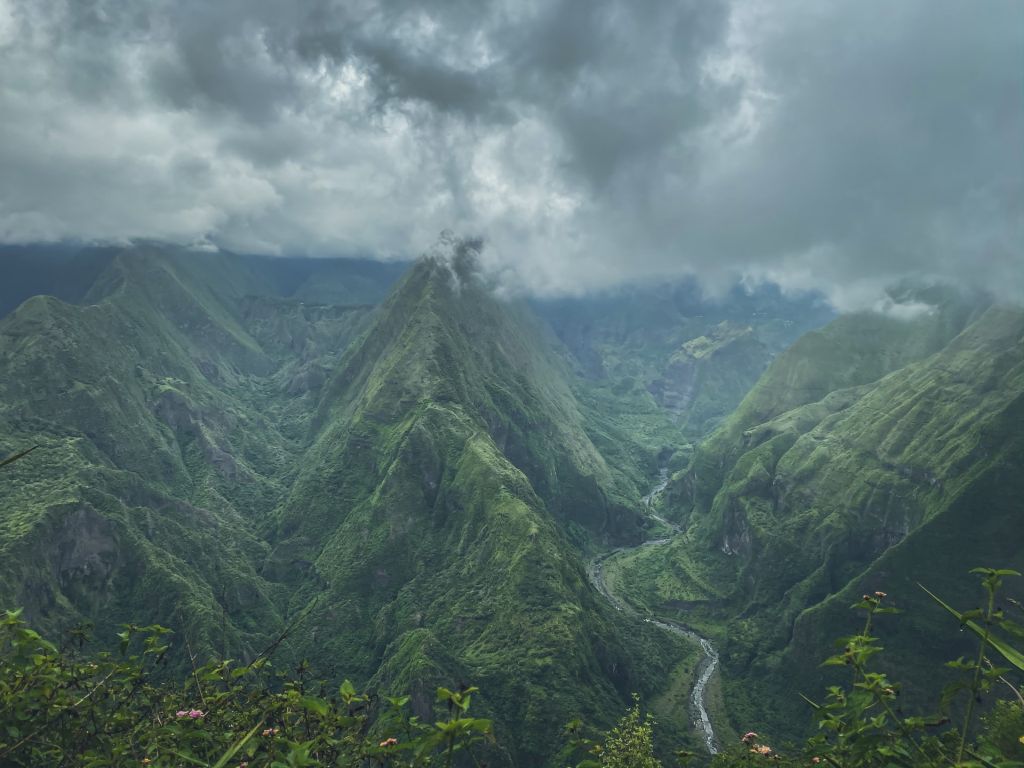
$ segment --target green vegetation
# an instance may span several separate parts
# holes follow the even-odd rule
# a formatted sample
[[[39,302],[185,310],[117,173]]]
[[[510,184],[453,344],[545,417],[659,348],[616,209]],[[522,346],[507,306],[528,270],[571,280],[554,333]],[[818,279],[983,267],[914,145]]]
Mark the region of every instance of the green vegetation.
[[[129,621],[170,622],[182,615],[193,644],[204,651],[249,656],[284,623],[278,588],[259,573],[269,548],[259,532],[288,486],[306,434],[318,386],[342,350],[367,324],[370,308],[316,307],[288,300],[251,298],[271,289],[240,260],[143,248],[111,256],[80,307],[42,296],[29,299],[0,324],[0,449],[39,443],[32,462],[17,463],[0,490],[0,591],[48,633],[86,618],[106,627]],[[271,319],[265,306],[275,301]]]
[[[436,687],[471,679],[490,692],[482,707],[509,748],[504,761],[539,765],[554,753],[562,720],[571,713],[608,726],[634,690],[653,697],[664,687],[683,650],[652,629],[637,632],[591,591],[580,551],[641,538],[643,519],[636,510],[649,456],[636,449],[610,463],[596,446],[564,361],[544,342],[544,332],[522,308],[494,300],[465,257],[460,265],[429,258],[413,267],[380,308],[315,305],[280,296],[263,272],[229,255],[209,259],[148,248],[114,255],[80,306],[33,297],[0,323],[0,451],[40,443],[32,462],[17,462],[0,490],[0,593],[47,635],[86,620],[105,630],[129,622],[172,624],[199,656],[250,659],[295,616],[310,612],[304,632],[289,637],[277,651],[284,665],[306,658],[323,678],[409,693],[413,710],[425,718]],[[188,662],[179,643],[168,652],[169,672],[181,674]]]
[[[266,766],[379,766],[484,765],[503,756],[489,721],[469,716],[476,687],[438,688],[432,726],[408,711],[410,696],[378,697],[359,693],[347,679],[337,689],[311,677],[305,661],[290,675],[275,671],[270,661],[275,647],[306,618],[302,617],[248,665],[225,661],[196,664],[182,682],[162,680],[157,673],[167,656],[174,635],[161,626],[126,626],[118,635],[118,652],[87,653],[88,630],[73,627],[60,649],[26,626],[15,611],[0,618],[0,757],[4,765],[27,766],[68,764],[123,766],[133,765]],[[908,714],[900,701],[901,685],[875,666],[883,645],[873,633],[879,617],[896,613],[882,591],[864,595],[853,607],[866,615],[860,631],[837,642],[838,652],[823,662],[848,674],[847,684],[830,686],[822,703],[803,697],[814,713],[819,731],[800,748],[775,749],[751,731],[710,762],[717,768],[759,765],[827,765],[839,768],[962,767],[1010,768],[1024,764],[1024,698],[1010,679],[1024,674],[1024,653],[1018,650],[1024,626],[1001,609],[1003,579],[1021,576],[1017,571],[977,568],[986,597],[983,609],[961,613],[930,593],[937,612],[945,611],[975,637],[976,653],[947,663],[957,676],[928,714]],[[643,714],[637,696],[620,721],[605,733],[592,733],[579,718],[568,724],[558,764],[575,763],[577,768],[659,768],[653,717]],[[1009,692],[979,719],[977,703],[998,689]],[[690,764],[697,756],[686,750],[674,752],[681,763]]]
[[[654,753],[654,721],[652,715],[642,716],[639,697],[634,697],[633,705],[624,716],[607,734],[603,734],[598,738],[589,738],[583,735],[583,724],[578,720],[570,723],[565,730],[569,740],[566,758],[583,753],[592,756],[577,763],[577,768],[657,768],[661,765]]]
[[[271,541],[277,553],[310,563],[315,576],[293,592],[292,612],[319,598],[312,622],[330,626],[328,610],[356,618],[345,630],[319,638],[304,651],[318,667],[343,659],[354,677],[385,686],[422,692],[453,676],[472,680],[489,692],[487,705],[518,764],[540,764],[552,755],[562,719],[570,713],[607,725],[633,689],[652,695],[662,686],[676,649],[651,630],[637,634],[589,588],[579,551],[601,541],[639,540],[641,518],[633,509],[638,492],[627,473],[606,461],[589,437],[560,359],[546,348],[533,321],[516,307],[497,303],[474,276],[437,259],[418,263],[382,307],[376,324],[339,365],[317,416],[318,432],[279,515]]]
[[[1024,314],[1014,309],[965,307],[955,304],[890,332],[877,326],[894,322],[870,316],[842,318],[825,330],[810,334],[779,358],[726,423],[701,446],[688,469],[679,474],[663,500],[662,514],[684,522],[688,530],[665,547],[641,549],[612,563],[610,573],[629,602],[669,618],[679,616],[720,644],[730,722],[780,738],[798,738],[805,730],[794,692],[818,689],[834,678],[813,663],[830,638],[849,623],[844,608],[859,594],[885,588],[908,614],[889,646],[885,663],[909,682],[904,702],[916,704],[943,656],[958,647],[956,639],[936,639],[935,621],[914,581],[925,577],[957,602],[970,599],[955,574],[980,561],[998,559],[1019,567],[1024,547],[1019,521],[1022,455],[1020,424],[1024,399]],[[860,359],[858,367],[826,366],[822,357],[833,360]]]
[[[468,715],[475,688],[456,690],[438,688],[434,722],[422,722],[408,711],[409,696],[380,698],[359,693],[347,679],[336,688],[311,677],[303,664],[290,676],[275,670],[266,654],[245,665],[223,660],[194,666],[184,682],[167,682],[159,673],[170,647],[172,632],[160,626],[126,626],[118,635],[118,653],[82,653],[89,634],[82,627],[71,629],[68,647],[58,648],[26,625],[14,611],[0,618],[0,762],[6,766],[172,766],[297,768],[301,766],[453,766],[467,757],[477,764],[495,750],[490,721]]]
[[[593,405],[587,414],[607,431],[616,431],[628,441],[638,441],[654,453],[663,452],[662,464],[675,452],[674,469],[686,459],[686,446],[703,437],[734,410],[774,356],[783,351],[803,333],[827,322],[833,314],[812,297],[784,298],[774,288],[766,287],[751,291],[736,290],[721,299],[706,298],[696,284],[686,281],[666,286],[629,288],[596,297],[533,302],[532,308],[551,325],[579,376],[576,387],[582,400]]]
[[[145,679],[151,708],[118,726],[133,760],[160,707],[192,690],[195,659],[239,659],[213,669],[250,669],[269,644],[286,677],[244,672],[232,696],[240,702],[215,739],[189,741],[181,723],[161,723],[147,738],[161,756],[172,743],[213,765],[269,711],[313,717],[346,747],[317,742],[318,760],[368,759],[387,709],[377,699],[357,724],[326,695],[328,713],[294,708],[288,692],[308,680],[408,696],[408,719],[434,723],[436,690],[446,687],[453,708],[471,680],[487,694],[472,704],[498,740],[484,745],[489,765],[655,764],[679,748],[698,753],[705,742],[692,728],[688,697],[702,657],[679,624],[713,640],[722,661],[704,699],[722,745],[753,727],[774,745],[804,740],[812,723],[799,696],[844,683],[837,665],[817,665],[836,633],[856,638],[846,606],[883,589],[904,613],[898,624],[877,610],[870,625],[888,638],[878,666],[858,672],[903,680],[900,705],[925,712],[935,686],[957,678],[941,661],[972,649],[968,632],[952,637],[936,631],[944,615],[916,584],[920,579],[952,606],[974,598],[956,574],[982,561],[1024,568],[1019,512],[1024,490],[1024,313],[932,288],[914,295],[937,310],[906,321],[873,314],[845,316],[785,347],[825,311],[756,292],[719,305],[677,288],[572,305],[498,301],[475,269],[473,243],[451,243],[451,254],[422,259],[387,292],[394,270],[337,263],[286,265],[223,254],[201,255],[150,245],[92,255],[86,288],[30,298],[0,321],[0,456],[33,451],[5,466],[0,491],[0,597],[45,637],[65,638],[69,627],[94,623],[100,645],[70,661],[10,616],[9,634],[37,647],[47,669],[83,674],[81,664],[137,664],[109,678]],[[846,728],[885,731],[872,744],[905,737],[892,715],[874,723],[886,695],[877,699],[833,693],[820,705]],[[979,754],[1009,754],[1017,713],[1012,704],[981,707],[987,727],[965,740]],[[129,623],[176,628],[164,652],[117,658],[114,630]],[[619,610],[588,582],[587,561],[613,552],[601,569]],[[558,753],[563,722],[578,717],[575,751]],[[649,509],[641,499],[666,467],[673,477]],[[46,718],[76,700],[57,697],[31,715]],[[98,684],[87,675],[59,690],[67,698]],[[656,728],[631,701],[636,692],[658,720]],[[87,700],[106,707],[109,681]],[[643,618],[673,621],[679,635]],[[950,714],[977,718],[965,702]],[[741,760],[760,760],[746,745]]]
[[[874,632],[879,618],[901,612],[887,604],[887,595],[880,591],[863,595],[852,607],[865,615],[861,630],[836,642],[839,651],[825,660],[823,667],[845,670],[846,682],[828,687],[825,699],[819,703],[801,694],[818,730],[801,745],[774,749],[757,732],[747,732],[709,762],[715,768],[767,765],[795,766],[824,765],[839,768],[937,768],[941,766],[1003,768],[1024,765],[1024,698],[1017,683],[1024,672],[1024,654],[1018,649],[1024,636],[1024,625],[999,607],[1006,598],[1001,592],[1005,578],[1021,576],[1016,570],[976,568],[985,596],[984,608],[961,613],[925,589],[938,617],[943,609],[972,634],[976,647],[972,655],[947,662],[955,677],[941,692],[936,678],[927,688],[930,710],[911,713],[901,698],[905,688],[876,666],[885,649]],[[642,715],[637,701],[616,727],[607,733],[587,736],[581,722],[569,723],[567,753],[588,755],[576,768],[628,765],[661,766],[652,749],[653,718]],[[703,762],[702,757],[681,749],[675,753],[681,764]],[[984,702],[988,713],[978,718],[978,702]],[[947,621],[941,633],[948,635],[953,625]],[[1024,614],[1019,603],[1012,601],[1018,615]],[[762,704],[775,707],[776,700]]]

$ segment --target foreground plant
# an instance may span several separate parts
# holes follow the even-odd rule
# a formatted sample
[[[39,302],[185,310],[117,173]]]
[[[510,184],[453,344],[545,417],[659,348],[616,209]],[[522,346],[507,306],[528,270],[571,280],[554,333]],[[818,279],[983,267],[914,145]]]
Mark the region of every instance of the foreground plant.
[[[588,756],[577,764],[575,768],[657,768],[661,765],[654,755],[653,739],[654,721],[650,714],[641,716],[639,697],[634,693],[633,704],[616,726],[600,739],[587,738],[584,734],[581,721],[575,720],[565,728],[570,741],[569,747],[572,752],[583,752]]]
[[[1019,576],[1017,571],[980,568],[971,572],[980,577],[986,600],[983,608],[960,614],[929,591],[931,597],[959,620],[961,627],[977,635],[980,644],[973,660],[958,659],[946,665],[962,673],[961,679],[946,687],[939,699],[937,713],[927,716],[903,716],[896,704],[900,686],[872,666],[876,656],[884,650],[873,633],[875,616],[899,612],[885,604],[887,595],[880,591],[865,595],[852,607],[866,615],[862,632],[840,640],[841,651],[825,661],[824,665],[848,667],[852,678],[848,686],[830,686],[823,704],[805,698],[814,709],[820,733],[807,742],[805,756],[788,760],[755,743],[756,734],[747,734],[747,744],[714,764],[725,766],[756,763],[757,756],[796,765],[828,765],[844,768],[882,768],[940,766],[984,766],[988,768],[1007,768],[1024,764],[1024,698],[1006,676],[1012,669],[996,664],[1007,660],[1019,671],[1024,671],[1024,658],[1003,635],[1024,638],[1024,628],[1008,618],[997,604],[1004,577]],[[1014,698],[996,704],[991,714],[979,722],[977,704],[999,683],[1003,683]],[[958,696],[965,698],[958,723],[951,720],[949,715]],[[1006,735],[1019,730],[1016,740]]]
[[[0,614],[0,766],[172,766],[297,768],[301,766],[451,766],[461,754],[475,763],[474,751],[493,739],[490,721],[469,716],[472,689],[438,689],[438,699],[447,713],[435,723],[423,723],[408,712],[409,697],[374,699],[347,682],[330,692],[324,684],[306,682],[304,664],[291,677],[275,674],[265,656],[246,666],[224,660],[197,667],[185,682],[163,681],[159,673],[169,649],[169,630],[158,626],[126,627],[120,636],[120,653],[83,656],[73,649],[60,650],[26,625],[17,610]]]
[[[377,698],[360,692],[347,680],[335,690],[308,680],[305,663],[288,676],[274,671],[266,653],[247,665],[223,660],[195,667],[185,682],[167,681],[163,668],[170,648],[170,631],[160,626],[126,626],[121,633],[118,653],[82,654],[86,629],[73,628],[69,647],[59,649],[26,625],[17,610],[0,614],[0,766],[199,766],[206,768],[298,768],[302,766],[433,766],[480,765],[493,739],[491,723],[468,714],[476,688],[437,689],[441,717],[427,724],[408,713],[409,696]],[[850,669],[850,683],[829,688],[822,703],[810,701],[820,730],[800,754],[784,754],[752,731],[711,763],[716,767],[829,765],[838,768],[1007,768],[1024,766],[1024,697],[1014,679],[1024,672],[1024,657],[1018,649],[1024,628],[1000,607],[1003,579],[1020,575],[1010,570],[977,569],[986,598],[983,608],[962,613],[931,596],[979,640],[977,654],[948,663],[962,676],[940,696],[936,715],[905,717],[895,703],[900,687],[872,665],[883,649],[873,633],[876,616],[895,612],[882,591],[866,595],[852,607],[865,614],[862,631],[840,641],[840,650],[824,664]],[[587,737],[579,720],[569,725],[566,761],[574,754],[582,758],[576,768],[657,768],[652,717],[642,715],[638,698],[609,733]],[[998,689],[1004,696],[979,717],[978,703]],[[1006,601],[1017,613],[1024,614],[1024,605]],[[680,763],[696,757],[680,750]]]

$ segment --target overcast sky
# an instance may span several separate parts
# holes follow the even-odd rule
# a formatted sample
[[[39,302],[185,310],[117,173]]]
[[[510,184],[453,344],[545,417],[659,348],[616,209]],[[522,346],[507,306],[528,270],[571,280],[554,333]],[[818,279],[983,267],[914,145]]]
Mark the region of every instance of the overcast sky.
[[[443,228],[486,238],[485,263],[510,286],[543,293],[581,292],[626,281],[694,273],[712,286],[743,277],[825,290],[841,308],[872,304],[882,284],[908,274],[983,284],[1010,298],[1024,296],[1024,0],[790,0],[719,2],[712,0],[423,0],[416,2],[345,0],[0,0],[0,241],[154,238],[254,252],[408,257],[427,250]]]

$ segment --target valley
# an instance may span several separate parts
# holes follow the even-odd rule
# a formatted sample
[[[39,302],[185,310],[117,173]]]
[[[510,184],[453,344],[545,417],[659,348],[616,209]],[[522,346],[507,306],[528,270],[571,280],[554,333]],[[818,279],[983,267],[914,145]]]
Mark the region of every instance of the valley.
[[[251,660],[297,618],[303,623],[274,648],[281,667],[307,662],[318,678],[408,694],[415,714],[429,717],[436,687],[470,682],[483,690],[477,706],[501,737],[487,757],[497,765],[554,765],[566,721],[609,728],[637,692],[658,717],[657,748],[683,745],[707,760],[751,728],[781,739],[802,739],[809,722],[798,693],[819,690],[833,678],[819,668],[855,594],[885,589],[910,616],[888,645],[909,683],[908,702],[934,662],[957,648],[929,639],[939,621],[912,582],[923,581],[962,603],[970,599],[959,577],[976,565],[1024,566],[1019,513],[1024,395],[1024,313],[986,299],[937,288],[904,289],[894,299],[933,308],[909,320],[872,312],[836,316],[812,296],[788,297],[770,288],[708,300],[689,282],[590,298],[521,301],[496,298],[471,244],[451,237],[414,264],[277,261],[148,245],[68,256],[87,288],[51,285],[25,265],[0,324],[0,455],[41,446],[7,471],[0,487],[0,595],[47,634],[92,623],[97,648],[109,647],[120,623],[162,623],[181,633],[168,656],[172,671],[187,670],[184,644],[203,656]]]
[[[1024,768],[1024,0],[718,0],[388,1],[0,0],[0,768]]]
[[[669,539],[652,539],[630,548],[619,548],[593,558],[587,569],[588,577],[596,590],[601,594],[619,611],[639,622],[646,623],[683,638],[699,647],[703,655],[695,670],[695,675],[686,677],[687,681],[693,677],[689,700],[689,714],[697,730],[701,733],[708,754],[713,755],[718,753],[718,741],[708,711],[707,697],[709,683],[717,668],[719,660],[718,653],[711,641],[678,622],[643,616],[610,589],[605,578],[605,566],[613,558],[643,548],[660,546],[668,543]],[[646,509],[650,510],[653,501],[668,485],[667,470],[661,469],[658,482],[642,500]],[[655,513],[649,512],[652,519],[671,528],[673,534],[681,532]]]

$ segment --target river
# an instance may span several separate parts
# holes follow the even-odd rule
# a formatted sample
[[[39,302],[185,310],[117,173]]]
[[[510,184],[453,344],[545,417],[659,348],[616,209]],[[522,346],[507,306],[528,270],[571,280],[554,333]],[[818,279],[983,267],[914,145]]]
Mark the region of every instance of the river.
[[[645,547],[661,546],[669,542],[670,537],[645,541],[636,547],[615,549],[600,555],[590,562],[587,569],[589,578],[593,586],[617,610],[639,621],[653,624],[665,631],[685,638],[701,647],[704,655],[697,667],[696,679],[690,697],[691,720],[703,737],[707,751],[713,755],[718,753],[718,742],[707,709],[707,686],[719,663],[719,655],[711,641],[701,636],[685,625],[669,620],[643,617],[623,599],[611,592],[604,578],[604,563],[613,556]],[[675,534],[681,533],[680,528],[653,512],[653,502],[668,485],[668,469],[661,469],[657,485],[642,499],[648,516],[666,526]]]

